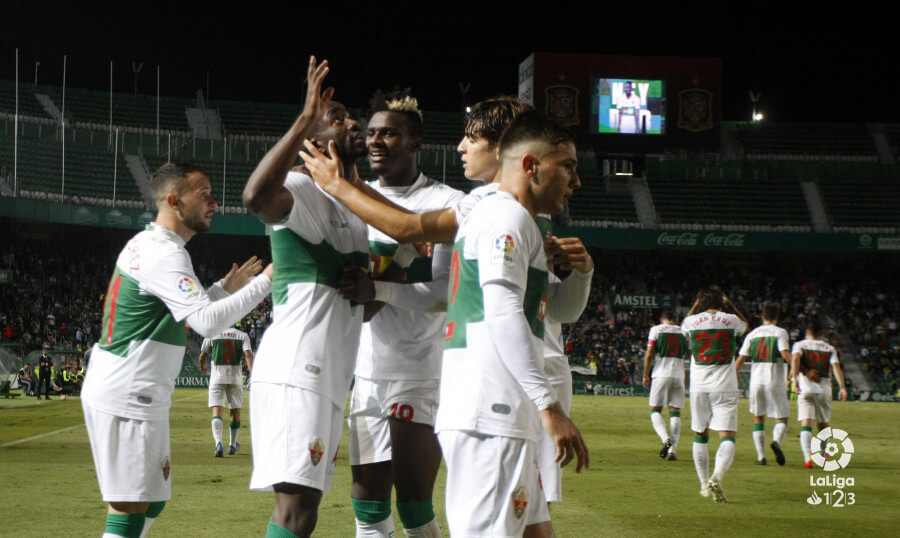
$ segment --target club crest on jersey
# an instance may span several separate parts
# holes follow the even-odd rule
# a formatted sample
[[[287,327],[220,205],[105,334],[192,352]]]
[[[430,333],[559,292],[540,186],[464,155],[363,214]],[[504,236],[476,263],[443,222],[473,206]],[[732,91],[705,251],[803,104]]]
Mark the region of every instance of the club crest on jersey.
[[[529,495],[527,490],[525,487],[521,487],[513,493],[512,497],[514,508],[514,514],[517,519],[520,519],[524,514],[529,501]]]
[[[186,276],[183,276],[178,280],[177,287],[180,293],[185,300],[190,301],[197,299],[200,295],[200,291],[190,277]]]
[[[537,319],[543,321],[545,317],[547,309],[548,300],[548,296],[545,292],[542,296],[539,306],[538,311],[536,315]]]
[[[509,234],[501,234],[494,240],[494,248],[492,254],[492,261],[500,263],[513,263],[513,258],[512,254],[515,248],[515,241]]]
[[[325,447],[323,441],[319,438],[315,438],[313,442],[308,445],[310,454],[311,460],[314,466],[318,464],[321,460],[324,454]]]
[[[161,463],[161,469],[165,480],[168,480],[170,473],[171,468],[170,461],[169,457],[165,457]]]

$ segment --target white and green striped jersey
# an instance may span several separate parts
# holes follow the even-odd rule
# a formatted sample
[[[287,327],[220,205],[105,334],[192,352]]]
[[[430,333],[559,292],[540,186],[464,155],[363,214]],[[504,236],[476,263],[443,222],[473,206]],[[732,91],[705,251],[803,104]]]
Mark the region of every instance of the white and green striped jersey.
[[[184,240],[177,234],[152,223],[128,242],[118,257],[106,295],[100,340],[93,348],[90,367],[81,395],[96,410],[122,417],[146,420],[167,418],[176,377],[182,367],[187,335],[184,319],[212,301],[195,274]]]
[[[541,432],[540,417],[533,400],[505,364],[498,350],[511,345],[502,334],[491,334],[485,322],[485,306],[482,286],[494,282],[510,285],[518,291],[533,341],[527,344],[531,356],[526,359],[534,372],[542,355],[548,280],[546,258],[539,230],[531,215],[510,194],[501,191],[484,199],[474,208],[458,231],[452,257],[449,283],[446,340],[442,372],[440,403],[435,429],[473,431],[484,434],[524,438],[537,442]],[[544,373],[538,369],[541,389],[546,395],[552,391]]]
[[[751,375],[750,384],[768,385],[773,384],[786,388],[787,364],[781,355],[781,351],[790,351],[789,336],[785,329],[773,325],[761,325],[746,335],[738,355],[749,357],[751,361]]]
[[[241,365],[246,351],[252,351],[250,337],[244,332],[233,328],[223,331],[214,337],[204,339],[201,346],[201,351],[209,355],[210,367],[210,385],[223,384],[243,384],[243,378]]]
[[[800,393],[832,394],[830,374],[832,364],[839,363],[838,354],[836,348],[823,340],[811,339],[805,339],[794,344],[792,354],[800,353],[800,363],[805,369],[816,371],[820,377],[819,381],[810,381],[806,375],[801,374],[797,377]]]
[[[688,345],[679,325],[661,324],[652,327],[649,332],[648,339],[648,346],[656,346],[656,358],[652,372],[652,378],[667,377],[684,378],[684,360],[689,354]]]
[[[346,265],[366,268],[368,264],[366,225],[343,205],[316,186],[313,180],[304,174],[290,172],[283,184],[293,197],[293,207],[283,222],[273,227],[270,237],[274,267],[273,292],[273,322],[263,336],[254,362],[252,382],[286,384],[311,390],[331,399],[340,408],[344,407],[356,360],[363,313],[363,308],[342,298],[337,289],[339,276]]]
[[[439,378],[444,345],[443,336],[445,313],[412,311],[387,303],[363,328],[363,332],[370,331],[370,338],[362,337],[355,373],[365,378],[422,380]],[[420,173],[413,185],[402,187],[382,187],[377,180],[368,184],[398,206],[419,213],[452,207],[463,197],[463,193],[431,179]],[[434,244],[433,257],[422,256],[415,259],[405,271],[403,282],[411,283],[436,281],[446,283],[452,244]],[[399,245],[389,236],[369,225],[368,229],[370,266],[373,275],[377,276],[388,267]],[[446,298],[446,287],[442,285],[432,293],[439,293],[441,301]]]
[[[719,311],[714,313],[704,312],[686,317],[681,326],[682,332],[687,339],[690,346],[692,355],[690,385],[690,392],[738,392],[737,377],[732,364],[735,355],[737,338],[746,332],[747,324],[734,314]]]

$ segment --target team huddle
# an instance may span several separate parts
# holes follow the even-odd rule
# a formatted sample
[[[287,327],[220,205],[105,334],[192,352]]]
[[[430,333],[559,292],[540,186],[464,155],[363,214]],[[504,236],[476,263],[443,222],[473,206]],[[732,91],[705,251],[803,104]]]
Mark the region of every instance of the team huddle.
[[[710,287],[700,291],[690,312],[679,326],[674,312],[663,312],[660,324],[651,328],[644,360],[644,385],[650,389],[651,424],[663,443],[660,457],[675,461],[681,424],[680,413],[685,396],[683,359],[690,356],[691,428],[695,433],[693,457],[703,497],[713,497],[716,502],[726,502],[722,481],[734,458],[739,390],[736,373],[747,360],[751,361],[749,408],[754,417],[753,439],[757,454],[756,465],[767,465],[765,454],[765,416],[775,419],[771,448],[779,465],[785,465],[786,459],[781,445],[787,432],[789,413],[787,386],[789,377],[799,382],[798,418],[801,422],[800,444],[806,468],[813,467],[810,451],[812,422],[816,421],[819,431],[828,427],[831,412],[832,386],[829,373],[832,368],[840,387],[839,398],[845,401],[847,392],[836,349],[824,340],[823,325],[817,320],[811,320],[806,332],[806,338],[790,347],[787,331],[777,326],[780,311],[773,305],[765,305],[762,311],[762,324],[746,335],[734,361],[737,338],[748,330],[748,320],[718,287]],[[709,476],[708,442],[710,429],[719,432],[720,442],[716,455],[713,476]],[[670,432],[666,427],[660,411],[664,405],[670,408]],[[653,357],[658,357],[651,377],[650,362]]]
[[[323,85],[329,66],[310,59],[305,107],[290,129],[260,162],[246,184],[242,199],[252,214],[271,227],[272,264],[264,268],[255,256],[206,289],[199,282],[184,244],[197,233],[209,230],[216,205],[207,176],[189,163],[166,163],[151,176],[151,189],[158,207],[157,219],[128,243],[118,258],[106,297],[102,332],[83,391],[83,406],[101,494],[109,506],[105,536],[145,536],[171,495],[168,413],[186,342],[185,324],[206,339],[201,347],[201,369],[211,368],[209,403],[216,457],[224,457],[224,407],[230,410],[228,454],[238,452],[242,402],[241,362],[250,369],[252,459],[251,490],[274,491],[276,501],[266,536],[309,536],[315,528],[321,495],[331,489],[349,389],[349,455],[357,536],[394,536],[391,493],[406,536],[441,536],[431,500],[441,458],[447,465],[446,512],[452,536],[554,536],[547,503],[561,500],[561,468],[575,459],[577,472],[589,465],[588,448],[568,415],[573,385],[561,339],[561,323],[576,321],[587,303],[594,263],[579,239],[552,236],[550,216],[561,213],[579,183],[574,137],[569,131],[517,99],[501,97],[478,103],[469,114],[460,150],[466,177],[486,183],[466,195],[424,176],[417,168],[417,153],[422,143],[422,114],[409,92],[375,93],[365,132]],[[264,333],[255,357],[245,337],[231,326],[271,292],[274,322]],[[366,155],[376,180],[362,182],[355,164]]]

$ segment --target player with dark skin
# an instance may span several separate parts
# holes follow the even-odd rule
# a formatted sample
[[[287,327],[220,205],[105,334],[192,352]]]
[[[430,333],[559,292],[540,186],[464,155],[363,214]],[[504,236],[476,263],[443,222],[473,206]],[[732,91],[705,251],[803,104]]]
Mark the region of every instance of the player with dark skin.
[[[329,148],[332,154],[341,156],[345,177],[358,178],[355,162],[366,154],[365,144],[358,121],[350,117],[345,107],[331,100],[334,90],[330,87],[321,92],[322,83],[329,70],[327,59],[316,65],[316,58],[311,56],[308,71],[308,85],[306,99],[303,111],[289,130],[260,162],[249,179],[243,193],[243,202],[254,215],[267,224],[281,222],[293,208],[293,198],[284,185],[287,174],[292,168],[305,140],[309,137],[316,146]],[[322,494],[321,490],[291,483],[274,484],[276,504],[271,521],[299,536],[310,536],[316,525],[318,508]]]

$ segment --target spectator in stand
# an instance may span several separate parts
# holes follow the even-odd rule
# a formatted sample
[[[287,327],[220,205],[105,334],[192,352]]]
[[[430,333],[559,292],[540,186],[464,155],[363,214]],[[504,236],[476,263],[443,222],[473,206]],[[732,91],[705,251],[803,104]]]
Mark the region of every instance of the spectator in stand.
[[[32,380],[30,364],[26,362],[23,367],[19,369],[17,378],[18,380],[18,384],[22,389],[23,395],[29,396],[33,395],[33,380]]]

